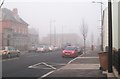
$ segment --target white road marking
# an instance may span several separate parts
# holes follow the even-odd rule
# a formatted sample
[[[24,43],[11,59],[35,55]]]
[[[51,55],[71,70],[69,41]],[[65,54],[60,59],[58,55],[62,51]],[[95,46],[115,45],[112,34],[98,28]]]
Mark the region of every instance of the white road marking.
[[[67,64],[69,64],[75,60],[79,58],[80,57],[77,57],[73,59],[68,62]],[[84,53],[80,55],[80,56],[84,55]]]
[[[53,69],[57,69],[51,65],[50,65],[46,63],[42,62],[43,64]]]
[[[42,64],[53,69],[57,69],[51,65],[48,64],[44,62],[40,62],[42,63],[33,64],[35,65],[28,66],[28,68],[36,68],[36,66]],[[43,67],[43,69],[44,69],[44,68]]]
[[[81,59],[84,58],[82,59],[89,58],[100,58],[98,57],[77,57]]]
[[[27,67],[29,68],[33,68],[38,65],[42,64],[43,63],[39,63],[35,64]]]
[[[55,70],[51,71],[46,74],[40,77],[43,78],[49,75],[54,72],[54,71]]]

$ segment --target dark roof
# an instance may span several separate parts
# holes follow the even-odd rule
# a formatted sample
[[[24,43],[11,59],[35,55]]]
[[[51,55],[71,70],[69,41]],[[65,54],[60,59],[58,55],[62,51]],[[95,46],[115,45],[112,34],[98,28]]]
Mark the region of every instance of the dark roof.
[[[2,8],[2,12],[0,9],[0,20],[10,20],[16,22],[22,23],[23,24],[28,25],[23,19],[18,16],[20,15],[14,15],[12,11],[6,8]]]

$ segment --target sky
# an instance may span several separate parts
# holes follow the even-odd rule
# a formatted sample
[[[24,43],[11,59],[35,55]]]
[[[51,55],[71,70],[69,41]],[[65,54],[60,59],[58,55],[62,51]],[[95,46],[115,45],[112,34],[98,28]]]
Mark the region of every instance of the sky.
[[[86,25],[87,23],[88,29],[88,35],[87,37],[90,42],[92,32],[94,35],[94,39],[97,40],[99,36],[100,39],[100,35],[101,29],[100,31],[101,24],[100,26],[101,13],[100,15],[101,9],[100,4],[96,3],[92,3],[92,0],[5,0],[5,2],[3,6],[5,8],[11,9],[16,8],[18,9],[19,16],[30,25],[28,26],[34,28],[39,32],[40,39],[41,38],[48,35],[46,34],[50,34],[50,21],[52,21],[51,24],[51,33],[54,33],[54,25],[56,29],[56,33],[62,33],[62,26],[63,28],[63,33],[75,33],[81,36],[82,36],[81,32],[80,31],[82,25],[82,21],[83,19]],[[103,2],[103,8],[107,7],[106,6],[106,1],[102,0]],[[102,1],[100,0],[93,0],[98,2]]]

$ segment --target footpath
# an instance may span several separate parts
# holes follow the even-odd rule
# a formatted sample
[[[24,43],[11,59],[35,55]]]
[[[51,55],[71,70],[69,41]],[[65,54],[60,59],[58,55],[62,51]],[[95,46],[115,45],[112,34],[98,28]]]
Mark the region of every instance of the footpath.
[[[66,79],[108,79],[106,74],[101,73],[103,72],[99,69],[100,66],[99,59],[98,55],[99,51],[87,51],[87,52],[72,60],[66,65],[59,69],[53,71],[46,76],[41,79],[63,79],[61,78]]]

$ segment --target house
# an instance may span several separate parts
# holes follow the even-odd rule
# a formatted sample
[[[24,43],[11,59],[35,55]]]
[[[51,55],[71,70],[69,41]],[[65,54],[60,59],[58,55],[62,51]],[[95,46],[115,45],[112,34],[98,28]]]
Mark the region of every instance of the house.
[[[2,8],[0,12],[1,16],[0,14],[0,37],[1,35],[0,42],[1,40],[0,45],[1,47],[8,46],[12,46],[20,50],[26,50],[28,45],[27,43],[28,37],[28,24],[19,16],[17,8],[14,8],[11,12],[11,10],[6,8]]]

